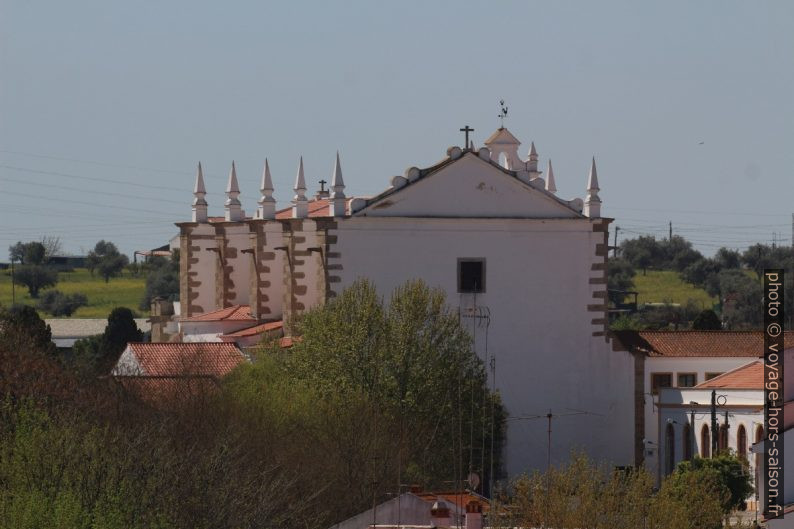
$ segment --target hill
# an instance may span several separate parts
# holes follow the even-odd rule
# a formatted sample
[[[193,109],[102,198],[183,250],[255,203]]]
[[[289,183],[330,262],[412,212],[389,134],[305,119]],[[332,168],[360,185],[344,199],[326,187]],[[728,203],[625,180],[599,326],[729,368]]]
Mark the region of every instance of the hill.
[[[710,308],[719,300],[715,297],[711,296],[704,290],[683,281],[679,276],[678,272],[669,270],[655,271],[649,270],[645,276],[640,270],[634,278],[636,289],[639,293],[638,298],[638,304],[651,303],[662,303],[667,302],[685,305],[690,298],[704,308]]]
[[[144,294],[145,286],[145,278],[128,276],[126,272],[122,277],[112,279],[106,284],[102,278],[98,276],[92,277],[87,269],[76,269],[72,272],[63,272],[59,274],[59,282],[54,288],[68,294],[78,292],[84,294],[88,299],[88,305],[77,310],[72,317],[77,318],[105,318],[113,308],[121,306],[127,307],[135,311],[139,316],[148,316],[149,312],[137,309]],[[0,305],[7,306],[11,305],[12,299],[12,288],[10,270],[5,270],[0,273]],[[20,285],[16,285],[16,302],[35,306],[35,300],[31,299],[26,288]]]

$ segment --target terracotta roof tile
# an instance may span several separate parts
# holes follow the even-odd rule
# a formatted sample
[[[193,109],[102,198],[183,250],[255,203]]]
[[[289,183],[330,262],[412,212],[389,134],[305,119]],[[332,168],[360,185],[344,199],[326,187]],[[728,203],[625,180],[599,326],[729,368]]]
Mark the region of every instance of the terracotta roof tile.
[[[178,343],[169,342],[167,343],[132,343],[128,345],[143,371],[143,375],[154,376],[205,375],[203,376],[223,377],[246,359],[235,344],[223,342],[217,343],[192,342]]]
[[[488,500],[484,497],[477,494],[466,491],[457,492],[453,491],[445,492],[413,492],[413,494],[426,501],[432,503],[440,499],[457,506],[461,511],[465,511],[466,505],[473,500],[481,503],[483,507],[483,513],[488,512],[490,506]]]
[[[328,213],[330,199],[326,198],[318,199],[317,198],[308,200],[308,218],[325,217],[331,217]],[[276,219],[287,219],[292,218],[292,206],[279,210],[276,214]],[[346,211],[349,211],[349,204],[352,198],[346,198]]]
[[[764,369],[764,363],[759,360],[742,366],[711,379],[695,386],[698,389],[710,389],[714,388],[737,389],[763,389],[764,385],[763,379]]]
[[[229,307],[183,319],[182,321],[249,321],[256,322],[256,320],[250,313],[250,305],[234,305]]]
[[[764,352],[762,331],[614,331],[614,335],[625,347],[635,351],[644,352],[650,356],[673,357],[761,357]],[[784,344],[786,348],[794,347],[794,332],[788,330],[784,335]]]
[[[187,377],[183,376],[173,377],[117,376],[112,379],[119,384],[125,391],[140,401],[156,408],[169,408],[207,396],[219,389],[219,382],[215,377],[207,376],[201,376]]]
[[[222,338],[229,338],[248,337],[257,335],[272,331],[278,330],[283,328],[283,321],[279,321],[269,322],[256,325],[230,333],[222,335]]]

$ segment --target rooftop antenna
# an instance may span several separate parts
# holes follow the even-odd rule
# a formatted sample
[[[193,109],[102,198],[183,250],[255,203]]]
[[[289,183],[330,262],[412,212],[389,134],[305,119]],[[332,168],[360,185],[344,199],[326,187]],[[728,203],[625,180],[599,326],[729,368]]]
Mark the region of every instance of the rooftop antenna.
[[[505,104],[505,103],[504,99],[500,99],[500,111],[498,115],[501,121],[500,130],[504,128],[504,119],[507,117],[508,113],[508,108]]]

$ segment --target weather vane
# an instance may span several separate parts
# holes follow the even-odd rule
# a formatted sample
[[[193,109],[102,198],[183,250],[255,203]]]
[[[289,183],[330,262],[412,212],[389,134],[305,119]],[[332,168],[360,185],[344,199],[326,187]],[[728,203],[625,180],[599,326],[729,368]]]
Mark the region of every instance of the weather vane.
[[[501,125],[500,128],[504,128],[504,119],[507,117],[508,113],[508,108],[505,104],[505,102],[502,98],[499,103],[500,103],[500,111],[498,115],[501,121]]]

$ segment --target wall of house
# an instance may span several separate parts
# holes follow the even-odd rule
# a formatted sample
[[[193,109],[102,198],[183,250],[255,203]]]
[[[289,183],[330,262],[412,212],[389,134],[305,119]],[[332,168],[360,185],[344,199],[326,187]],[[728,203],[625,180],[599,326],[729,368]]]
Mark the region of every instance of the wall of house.
[[[695,454],[703,454],[701,431],[705,424],[711,433],[711,421],[710,406],[711,390],[688,390],[666,389],[661,392],[661,400],[656,424],[659,434],[652,442],[658,447],[659,461],[666,462],[666,444],[665,435],[669,420],[674,432],[674,460],[676,464],[684,459],[684,426],[691,422],[691,411],[695,410],[695,426],[693,432],[696,450]],[[717,411],[718,425],[724,424],[726,410],[729,415],[728,447],[738,453],[738,434],[740,425],[745,427],[748,452],[744,453],[750,465],[750,475],[756,476],[756,458],[748,451],[755,442],[756,428],[764,425],[764,415],[763,408],[764,396],[762,390],[726,390],[717,390],[719,394],[725,396],[724,405],[718,406]],[[665,474],[666,468],[656,468],[657,483]],[[698,406],[689,405],[690,402],[699,402]]]
[[[677,388],[677,373],[697,373],[696,385],[704,382],[706,373],[723,373],[737,368],[758,359],[757,357],[647,357],[645,363],[645,374],[644,378],[645,396],[645,438],[655,442],[659,434],[658,395],[653,395],[651,380],[653,373],[672,373],[673,385]],[[654,475],[658,475],[660,458],[658,449],[653,444],[645,447],[645,468]],[[710,391],[708,398],[710,403]]]
[[[336,251],[342,266],[337,272],[342,280],[333,288],[338,291],[362,276],[371,279],[386,298],[395,287],[411,279],[421,278],[431,286],[443,288],[452,307],[476,304],[490,310],[486,352],[484,328],[478,328],[477,351],[483,360],[496,359],[496,384],[511,417],[543,415],[545,420],[512,420],[508,424],[507,467],[511,473],[545,467],[547,455],[547,412],[564,415],[552,421],[552,460],[565,461],[574,447],[584,449],[594,457],[620,464],[632,464],[634,453],[634,362],[629,352],[613,352],[604,334],[604,273],[605,233],[588,219],[471,219],[354,217],[338,223]],[[457,293],[457,258],[486,258],[486,292],[478,295]],[[582,409],[590,414],[568,415]]]

